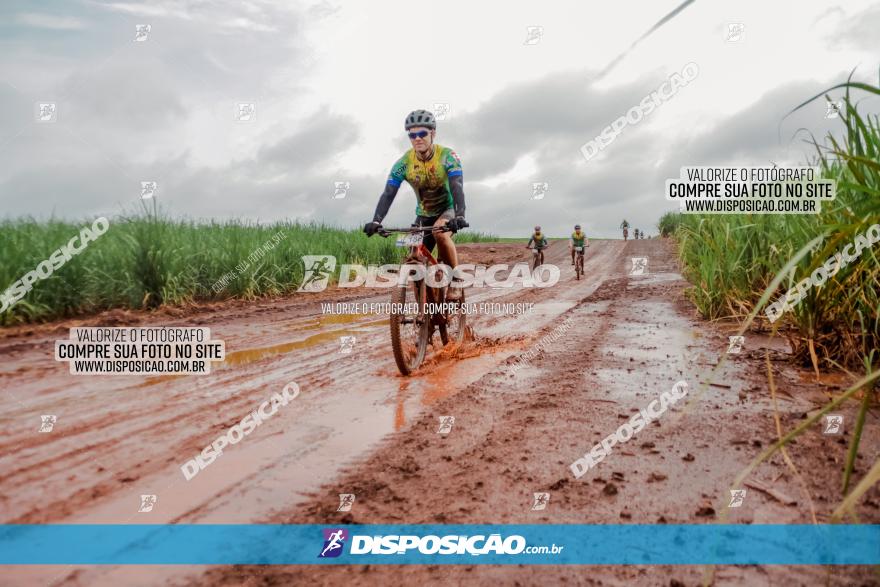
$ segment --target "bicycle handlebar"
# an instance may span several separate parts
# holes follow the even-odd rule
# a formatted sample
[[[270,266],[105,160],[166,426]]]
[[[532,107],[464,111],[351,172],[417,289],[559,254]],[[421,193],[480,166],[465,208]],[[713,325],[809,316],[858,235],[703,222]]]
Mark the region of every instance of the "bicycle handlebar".
[[[384,237],[387,237],[394,233],[404,233],[431,232],[435,231],[440,232],[451,232],[451,229],[446,226],[436,227],[431,226],[427,227],[418,227],[396,228],[380,228],[376,233]]]

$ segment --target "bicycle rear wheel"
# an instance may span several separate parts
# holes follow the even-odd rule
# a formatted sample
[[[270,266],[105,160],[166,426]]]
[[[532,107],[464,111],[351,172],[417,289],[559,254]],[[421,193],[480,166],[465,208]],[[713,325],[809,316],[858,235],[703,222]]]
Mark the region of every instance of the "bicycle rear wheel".
[[[424,360],[431,329],[430,316],[424,315],[425,291],[426,286],[424,280],[409,281],[405,287],[395,286],[392,292],[392,304],[401,304],[395,308],[409,308],[415,303],[418,311],[414,313],[392,312],[390,319],[390,324],[392,348],[396,364],[403,375],[408,375],[415,371]]]

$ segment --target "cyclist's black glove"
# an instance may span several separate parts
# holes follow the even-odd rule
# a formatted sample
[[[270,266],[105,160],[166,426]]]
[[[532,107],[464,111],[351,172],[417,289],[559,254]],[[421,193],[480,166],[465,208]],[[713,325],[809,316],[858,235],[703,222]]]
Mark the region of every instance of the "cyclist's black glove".
[[[365,225],[363,230],[365,234],[369,237],[378,232],[382,226],[381,223],[373,221]]]
[[[467,222],[464,217],[459,216],[449,221],[446,225],[452,232],[456,232],[461,229],[470,226]]]

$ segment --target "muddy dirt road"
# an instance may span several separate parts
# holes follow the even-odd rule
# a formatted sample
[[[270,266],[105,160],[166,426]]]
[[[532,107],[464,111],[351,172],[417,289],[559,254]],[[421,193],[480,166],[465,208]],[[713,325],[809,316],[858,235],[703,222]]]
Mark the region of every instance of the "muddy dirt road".
[[[790,447],[797,474],[778,455],[751,476],[772,493],[749,489],[742,506],[724,513],[733,479],[776,435],[762,349],[771,348],[782,426],[788,429],[847,385],[842,377],[815,378],[785,362],[785,343],[748,334],[742,354],[730,355],[700,397],[695,393],[727,348],[728,330],[700,321],[684,297],[671,243],[659,240],[594,241],[587,254],[586,279],[576,282],[564,242],[553,243],[545,261],[562,267],[561,282],[551,289],[469,290],[468,300],[535,304],[529,313],[478,316],[471,321],[477,337],[452,358],[434,348],[425,366],[413,377],[400,377],[390,352],[387,317],[323,314],[321,302],[388,300],[386,291],[340,290],[256,303],[239,302],[156,314],[112,312],[91,319],[9,331],[0,335],[3,436],[0,440],[0,515],[5,523],[710,523],[726,518],[731,523],[805,523],[826,521],[837,500],[849,428],[841,435],[823,435],[820,426]],[[12,567],[3,583],[77,585],[164,584],[386,584],[503,582],[625,585],[699,584],[703,567],[374,567]],[[71,325],[202,325],[226,343],[227,359],[208,375],[172,377],[73,377],[53,356],[53,340],[65,338]],[[577,480],[569,465],[679,379],[689,382],[691,404],[665,415]],[[876,584],[877,576],[868,568],[760,567],[716,567],[714,581],[719,585]],[[289,381],[299,384],[301,395],[189,482],[179,467]],[[463,262],[490,264],[528,259],[521,244],[461,245]],[[880,493],[875,488],[859,505],[860,522],[880,522]],[[872,463],[880,451],[880,441],[869,424],[858,463]],[[574,325],[525,364],[515,360],[564,324]],[[340,492],[358,496],[351,512],[337,512]],[[546,510],[531,511],[533,492],[550,493]],[[58,416],[52,433],[37,433],[43,413]],[[453,432],[437,434],[438,417],[455,416]],[[138,512],[143,493],[158,496],[153,512]],[[647,257],[647,272],[631,276],[632,257]],[[350,352],[341,352],[341,336],[355,336]],[[852,407],[840,411],[852,423]]]

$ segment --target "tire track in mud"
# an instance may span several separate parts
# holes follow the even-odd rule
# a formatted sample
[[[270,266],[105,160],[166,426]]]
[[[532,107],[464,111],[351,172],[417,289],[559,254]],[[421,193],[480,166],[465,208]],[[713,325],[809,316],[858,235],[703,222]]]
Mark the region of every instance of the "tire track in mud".
[[[642,241],[630,243],[622,254],[618,276],[605,280],[599,288],[563,315],[575,319],[577,326],[532,359],[530,366],[510,372],[511,359],[447,400],[431,406],[410,428],[391,436],[363,462],[346,467],[333,483],[314,493],[310,501],[264,522],[333,524],[410,523],[713,523],[725,504],[730,481],[762,447],[776,438],[771,415],[760,375],[761,360],[747,356],[732,358],[716,376],[731,389],[709,388],[691,410],[672,410],[640,432],[578,480],[570,472],[569,465],[638,409],[683,378],[693,391],[726,346],[726,336],[720,328],[700,322],[682,294],[687,284],[674,273],[674,251],[669,243]],[[626,585],[701,585],[705,568],[692,566],[567,567],[563,566],[349,566],[317,567],[215,567],[189,585],[353,584],[484,583]],[[876,579],[869,567],[715,566],[715,585],[827,584],[831,585],[874,584]],[[744,508],[730,511],[729,523],[809,523],[809,514],[797,484],[777,456],[752,475],[781,492],[799,498],[797,507],[786,506],[750,489]],[[806,435],[788,449],[801,471],[811,471],[810,489],[826,517],[841,473],[823,466],[827,458],[841,459],[846,447],[817,433]],[[784,425],[793,426],[825,391],[820,384],[803,384],[779,405]],[[650,253],[648,276],[623,276],[630,255]],[[858,509],[863,523],[879,521],[877,487]],[[340,486],[358,496],[351,513],[336,513]],[[550,503],[545,511],[530,512],[533,492],[550,492]],[[452,434],[437,435],[437,416],[449,414],[456,418]],[[878,457],[880,441],[875,431],[865,442],[868,461]],[[532,340],[552,332],[554,324],[547,324]]]
[[[308,302],[297,298],[236,312],[225,307],[185,318],[170,310],[171,320],[150,320],[155,315],[113,311],[105,317],[32,328],[33,334],[0,338],[0,353],[9,353],[0,377],[24,399],[31,419],[47,412],[60,415],[53,434],[36,434],[12,395],[0,394],[9,436],[3,440],[0,465],[19,472],[0,481],[0,513],[6,522],[30,523],[131,521],[142,493],[158,493],[160,508],[133,518],[139,522],[201,521],[252,522],[304,499],[300,494],[333,477],[340,467],[363,460],[370,446],[393,430],[405,430],[424,408],[455,394],[461,386],[443,376],[462,370],[465,381],[478,378],[502,357],[516,351],[530,332],[579,296],[570,289],[592,287],[586,280],[575,284],[563,281],[561,306],[521,317],[517,334],[504,334],[505,317],[482,317],[476,321],[479,330],[501,330],[501,336],[481,336],[474,348],[462,354],[473,358],[433,360],[415,379],[398,377],[387,343],[387,327],[370,318],[351,320],[325,319],[320,312],[320,300],[386,300],[387,295],[327,295]],[[213,338],[226,340],[228,352],[240,357],[202,377],[74,377],[52,358],[52,340],[68,336],[65,328],[82,325],[161,325],[203,324],[211,327]],[[231,451],[187,485],[177,468],[265,399],[270,392],[292,380],[299,382],[306,402],[288,409],[287,415],[266,421],[236,456]],[[517,288],[469,295],[468,300],[546,301],[547,295]],[[357,354],[348,357],[335,355],[334,335],[352,330],[358,334]],[[609,243],[597,256],[598,271],[593,286],[599,283],[606,260],[615,256],[616,243]],[[519,246],[498,245],[497,259],[525,260]],[[383,416],[378,431],[358,436],[356,429],[368,428],[377,414]],[[547,261],[568,256],[561,242],[548,251]],[[356,432],[347,442],[337,442],[335,431]],[[105,572],[85,571],[90,584]],[[472,247],[477,263],[487,246]],[[291,331],[300,335],[290,342]]]
[[[468,300],[537,301],[536,310],[519,318],[485,316],[476,321],[479,338],[468,359],[434,359],[410,379],[396,375],[385,326],[372,318],[330,321],[320,314],[320,300],[386,301],[387,296],[338,294],[223,308],[214,316],[197,314],[187,320],[212,327],[212,337],[226,340],[228,351],[242,351],[241,359],[202,377],[89,381],[67,375],[65,366],[42,370],[38,379],[26,371],[3,374],[34,404],[34,413],[49,413],[52,405],[73,405],[67,419],[76,421],[81,433],[76,436],[59,435],[35,445],[34,431],[20,426],[18,405],[4,411],[11,435],[0,464],[21,461],[31,471],[26,480],[0,481],[3,514],[27,512],[26,519],[48,521],[120,521],[136,510],[139,492],[160,494],[158,512],[134,518],[139,522],[406,522],[515,522],[594,523],[692,521],[696,508],[719,506],[711,499],[738,470],[756,434],[741,429],[758,408],[766,424],[766,401],[752,389],[762,385],[741,372],[752,364],[733,362],[724,369],[724,382],[748,381],[741,389],[707,395],[712,411],[738,409],[731,396],[746,393],[748,404],[725,436],[725,420],[674,430],[672,419],[646,429],[597,468],[595,479],[573,480],[567,466],[601,436],[613,431],[634,406],[642,407],[692,365],[675,356],[693,354],[699,363],[726,346],[726,338],[697,321],[682,295],[672,247],[662,241],[594,242],[586,260],[586,281],[574,282],[565,243],[553,243],[546,259],[563,267],[562,282],[552,292],[518,289],[467,296]],[[581,569],[552,568],[538,574],[509,567],[391,569],[213,569],[201,577],[201,568],[150,569],[76,569],[62,582],[72,584],[120,584],[149,575],[151,583],[187,581],[211,584],[270,584],[313,581],[319,584],[448,580],[545,582],[550,579],[599,584],[656,584],[657,573],[694,583],[700,569],[590,568],[590,580]],[[287,381],[296,381],[303,390],[298,402],[263,424],[254,434],[187,484],[177,468]],[[513,375],[510,369],[517,354],[556,328],[566,316],[576,317],[576,327]],[[520,245],[463,245],[463,262],[528,260]],[[672,499],[651,501],[651,495],[681,478],[688,480],[698,465],[711,473],[698,491],[675,490],[690,500],[682,506]],[[778,570],[759,568],[753,572],[723,568],[718,573],[733,583],[779,581]],[[17,349],[16,360],[31,366],[50,340],[67,336],[56,331],[26,352]],[[353,355],[338,355],[334,335],[354,331],[358,339]],[[649,256],[648,276],[627,277],[631,256]],[[551,504],[545,512],[529,511],[533,491],[550,491]],[[352,514],[335,513],[341,491],[359,495]],[[724,447],[740,459],[715,458],[709,449],[720,439],[742,443]],[[455,415],[454,433],[445,438],[436,434],[438,416]],[[747,511],[757,522],[787,513],[763,507]],[[684,445],[694,461],[675,461],[688,453],[657,459],[661,450],[679,450]],[[644,474],[615,463],[631,460],[646,467]],[[78,449],[82,460],[68,463],[61,455]],[[837,486],[838,479],[816,479],[811,487],[818,491],[822,482]],[[806,409],[802,402],[793,402],[792,420]],[[0,339],[0,352],[18,340]],[[639,368],[654,377],[649,386]],[[668,478],[648,480],[657,472]],[[31,494],[38,483],[43,494]],[[821,446],[821,436],[809,446]]]

